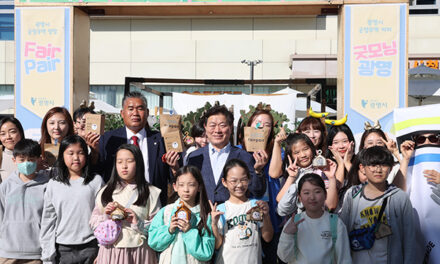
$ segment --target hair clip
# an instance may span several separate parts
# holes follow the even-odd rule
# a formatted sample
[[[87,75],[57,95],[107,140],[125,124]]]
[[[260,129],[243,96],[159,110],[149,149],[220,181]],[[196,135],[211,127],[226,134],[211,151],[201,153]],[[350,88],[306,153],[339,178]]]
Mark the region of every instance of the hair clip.
[[[315,118],[323,118],[327,117],[329,113],[327,112],[320,112],[322,113],[315,112],[311,109],[313,108],[309,108],[309,113],[308,111],[309,116],[311,116]]]
[[[373,126],[367,121],[365,121],[364,126],[364,130],[367,131],[373,129],[381,129],[381,126],[378,119],[374,124]]]
[[[86,100],[82,100],[82,101],[79,107],[82,108],[87,108],[87,101]]]
[[[90,103],[88,107],[89,109],[93,111],[95,108],[94,101],[90,102]]]
[[[347,113],[344,117],[344,118],[337,120],[333,120],[325,119],[325,123],[328,125],[339,126],[345,124],[347,120],[348,115]]]
[[[255,109],[257,111],[263,110],[267,111],[271,111],[272,109],[270,104],[267,104],[265,105],[261,102],[260,101]]]

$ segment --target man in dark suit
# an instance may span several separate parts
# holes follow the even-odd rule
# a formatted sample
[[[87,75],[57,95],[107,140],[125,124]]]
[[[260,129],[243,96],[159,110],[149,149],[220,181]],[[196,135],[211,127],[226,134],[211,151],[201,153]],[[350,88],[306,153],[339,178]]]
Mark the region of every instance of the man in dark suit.
[[[246,151],[231,145],[229,141],[233,130],[233,124],[234,118],[231,112],[224,106],[215,106],[204,113],[204,125],[209,144],[202,148],[196,150],[188,155],[188,165],[193,165],[199,168],[201,171],[209,200],[213,202],[221,203],[225,201],[230,197],[228,191],[223,185],[221,179],[223,177],[222,172],[224,166],[227,161],[235,158],[244,161],[248,166],[251,176],[251,180],[248,189],[253,197],[259,197],[263,195],[265,191],[265,180],[260,170],[256,172],[254,168],[255,162],[252,156]]]
[[[167,205],[167,186],[171,178],[169,164],[162,162],[162,157],[165,153],[165,147],[160,133],[156,131],[151,131],[148,126],[147,119],[149,112],[146,99],[140,92],[131,92],[124,96],[122,103],[123,108],[121,112],[125,127],[106,132],[100,139],[99,146],[99,161],[100,170],[105,181],[107,182],[111,175],[115,161],[114,161],[117,149],[123,144],[133,144],[139,147],[143,155],[145,170],[145,177],[148,182],[162,190],[160,198],[162,205]]]

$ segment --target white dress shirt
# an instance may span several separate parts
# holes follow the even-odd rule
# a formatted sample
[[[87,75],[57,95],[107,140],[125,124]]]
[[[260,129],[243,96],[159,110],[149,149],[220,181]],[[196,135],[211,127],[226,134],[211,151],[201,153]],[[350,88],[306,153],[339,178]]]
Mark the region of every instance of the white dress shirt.
[[[127,143],[129,144],[133,144],[132,136],[136,136],[138,137],[138,141],[139,147],[143,155],[144,164],[145,168],[145,175],[146,181],[150,183],[149,167],[148,158],[148,147],[147,143],[146,130],[144,129],[140,130],[137,134],[135,134],[130,130],[126,127],[127,139]]]
[[[229,142],[225,147],[218,151],[213,147],[211,143],[209,143],[209,155],[212,169],[216,185],[219,181],[224,167],[230,152],[231,146]]]

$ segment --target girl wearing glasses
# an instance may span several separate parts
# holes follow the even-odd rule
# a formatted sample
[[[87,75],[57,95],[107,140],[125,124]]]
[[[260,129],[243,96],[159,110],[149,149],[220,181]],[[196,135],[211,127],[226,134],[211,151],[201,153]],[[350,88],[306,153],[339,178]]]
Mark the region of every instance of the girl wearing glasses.
[[[269,207],[266,202],[253,200],[248,199],[247,192],[250,179],[250,175],[248,167],[243,161],[236,159],[231,159],[224,165],[222,183],[228,190],[230,194],[229,200],[222,204],[213,206],[211,214],[213,219],[213,232],[216,238],[216,249],[220,248],[215,263],[239,263],[241,262],[262,264],[262,256],[260,235],[265,242],[271,242],[273,235],[273,229],[269,214]]]

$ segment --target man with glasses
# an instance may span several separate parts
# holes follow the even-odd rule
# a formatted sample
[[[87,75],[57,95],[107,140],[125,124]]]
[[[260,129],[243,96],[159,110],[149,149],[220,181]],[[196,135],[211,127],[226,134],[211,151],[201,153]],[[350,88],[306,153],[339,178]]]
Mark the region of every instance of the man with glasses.
[[[223,173],[223,167],[228,160],[235,158],[244,161],[248,166],[251,176],[248,189],[253,197],[261,197],[265,191],[265,180],[261,171],[255,171],[254,166],[255,162],[252,156],[246,151],[231,145],[230,140],[233,129],[233,122],[234,118],[232,113],[224,106],[214,106],[204,114],[204,125],[209,144],[189,154],[188,159],[188,165],[194,165],[200,169],[203,177],[209,200],[213,202],[222,203],[229,198],[229,194],[227,190],[222,184],[221,180]]]
[[[440,250],[437,246],[440,242],[440,225],[438,220],[440,216],[440,145],[439,131],[420,131],[413,136],[411,140],[407,140],[401,144],[401,152],[407,156],[411,157],[407,171],[406,184],[406,190],[410,197],[415,212],[417,212],[417,240],[414,244],[418,246],[413,249],[420,255],[418,262],[425,263],[439,263],[440,259]]]
[[[440,144],[439,138],[439,134],[437,133],[424,133],[413,136],[413,139],[416,144],[416,146],[429,145],[427,144],[433,145],[431,144],[438,145]]]

